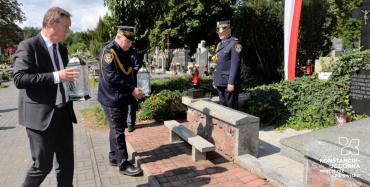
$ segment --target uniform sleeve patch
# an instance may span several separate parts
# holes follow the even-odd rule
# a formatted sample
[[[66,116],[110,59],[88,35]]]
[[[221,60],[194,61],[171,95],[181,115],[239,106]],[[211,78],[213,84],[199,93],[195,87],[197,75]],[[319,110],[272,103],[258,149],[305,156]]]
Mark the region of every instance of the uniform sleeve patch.
[[[240,53],[242,49],[242,45],[238,43],[238,44],[235,45],[235,49],[237,53]]]
[[[113,55],[112,54],[108,52],[109,53],[105,53],[104,56],[104,61],[109,64],[113,61]]]

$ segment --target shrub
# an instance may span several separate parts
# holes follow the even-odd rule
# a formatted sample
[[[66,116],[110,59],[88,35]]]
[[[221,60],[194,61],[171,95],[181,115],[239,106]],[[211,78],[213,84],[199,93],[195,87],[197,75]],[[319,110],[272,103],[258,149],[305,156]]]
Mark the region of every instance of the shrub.
[[[151,89],[153,94],[158,93],[163,90],[168,90],[173,91],[177,90],[178,91],[183,92],[191,88],[193,88],[192,78],[193,77],[189,75],[185,75],[187,76],[173,77],[166,79],[161,79],[153,80],[151,83]],[[214,78],[210,76],[208,77],[200,77],[199,81],[200,89],[203,89],[206,94],[210,95],[214,90],[212,86],[212,78]]]
[[[243,110],[248,113],[255,115],[261,118],[261,122],[266,125],[276,125],[285,128],[304,129],[302,128],[317,129],[335,125],[335,114],[344,109],[356,120],[365,117],[365,115],[360,115],[355,113],[350,103],[349,95],[350,91],[350,74],[360,69],[370,69],[369,63],[370,59],[370,51],[356,51],[344,54],[334,65],[332,78],[327,81],[318,80],[316,75],[308,76],[297,78],[293,81],[284,81],[277,83],[243,90],[250,93],[251,97],[244,105]]]
[[[140,104],[141,109],[139,113],[138,118],[141,120],[155,119],[156,120],[162,120],[178,118],[184,118],[186,114],[186,107],[182,104],[181,99],[185,92],[181,92],[177,90],[175,91],[166,90],[162,90],[161,92],[152,95],[146,100]]]
[[[2,80],[9,81],[11,76],[9,72],[8,68],[5,64],[1,64],[0,67],[0,75]]]

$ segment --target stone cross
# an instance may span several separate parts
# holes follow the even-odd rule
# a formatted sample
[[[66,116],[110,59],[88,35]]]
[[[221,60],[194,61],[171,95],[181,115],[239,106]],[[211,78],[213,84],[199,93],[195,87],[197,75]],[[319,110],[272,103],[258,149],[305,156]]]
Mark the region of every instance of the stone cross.
[[[370,24],[367,24],[368,16],[368,15],[370,12],[370,0],[364,0],[361,7],[356,8],[352,13],[352,16],[356,18],[361,18],[361,37],[360,44],[363,48],[364,49],[370,49]]]
[[[368,14],[370,11],[368,10],[362,10],[360,11],[364,13],[364,19],[363,17],[364,21],[364,24],[367,25]]]

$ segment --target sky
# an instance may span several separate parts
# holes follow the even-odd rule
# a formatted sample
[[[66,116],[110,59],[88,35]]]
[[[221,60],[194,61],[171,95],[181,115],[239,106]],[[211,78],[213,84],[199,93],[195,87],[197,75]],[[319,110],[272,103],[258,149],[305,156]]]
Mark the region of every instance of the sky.
[[[54,6],[58,6],[66,10],[72,14],[71,18],[72,22],[71,28],[73,32],[77,32],[86,31],[90,29],[94,29],[96,27],[99,17],[103,17],[108,11],[106,7],[104,7],[104,0],[18,0],[19,3],[22,3],[21,8],[25,15],[26,19],[27,20],[18,25],[22,28],[26,26],[27,27],[36,27],[41,28],[43,16],[47,9]]]

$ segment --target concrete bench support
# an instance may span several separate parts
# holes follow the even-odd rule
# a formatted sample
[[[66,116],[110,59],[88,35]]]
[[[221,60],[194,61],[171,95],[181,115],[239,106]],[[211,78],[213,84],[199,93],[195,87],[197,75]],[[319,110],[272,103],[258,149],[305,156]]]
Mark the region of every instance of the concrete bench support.
[[[230,160],[234,160],[238,156],[245,154],[249,154],[258,157],[259,131],[259,118],[233,109],[222,106],[207,99],[192,99],[188,97],[183,97],[181,102],[188,107],[187,114],[187,120],[192,126],[190,129],[193,133],[199,135],[215,145],[216,151]]]
[[[192,145],[192,160],[194,161],[205,160],[206,158],[206,153],[210,151],[214,151],[215,150],[215,146],[203,138],[191,132],[190,130],[183,126],[181,124],[174,120],[169,120],[171,121],[165,121],[164,123],[167,128],[169,128],[170,134],[170,141],[173,142],[181,140],[181,139],[187,142],[191,145]]]

